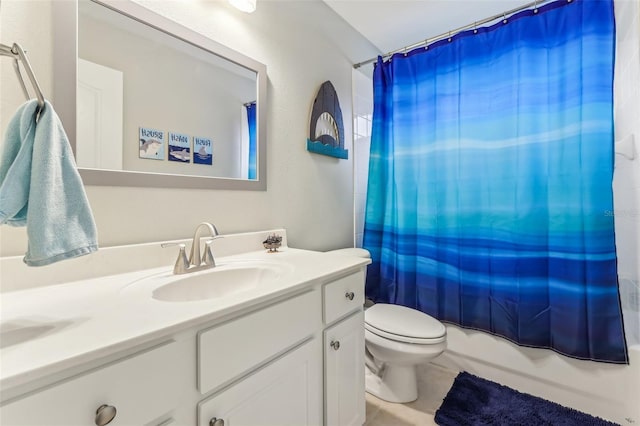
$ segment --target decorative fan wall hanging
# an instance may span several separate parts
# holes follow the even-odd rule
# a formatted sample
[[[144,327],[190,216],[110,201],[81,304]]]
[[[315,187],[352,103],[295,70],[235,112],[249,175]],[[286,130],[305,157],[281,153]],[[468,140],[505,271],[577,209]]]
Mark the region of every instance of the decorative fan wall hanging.
[[[341,109],[339,103],[337,94],[331,82],[327,81],[322,84],[314,101],[310,122],[310,132],[307,141],[307,150],[314,153],[330,156],[342,159],[348,159],[348,150],[344,149],[344,129]]]

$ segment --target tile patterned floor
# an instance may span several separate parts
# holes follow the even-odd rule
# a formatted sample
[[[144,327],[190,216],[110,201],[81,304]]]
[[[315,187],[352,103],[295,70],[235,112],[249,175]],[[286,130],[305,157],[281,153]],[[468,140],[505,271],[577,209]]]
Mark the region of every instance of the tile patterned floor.
[[[364,426],[435,426],[434,415],[451,387],[458,373],[432,364],[418,366],[419,372],[418,390],[419,396],[416,401],[404,404],[389,403],[367,393],[366,398],[366,421]]]

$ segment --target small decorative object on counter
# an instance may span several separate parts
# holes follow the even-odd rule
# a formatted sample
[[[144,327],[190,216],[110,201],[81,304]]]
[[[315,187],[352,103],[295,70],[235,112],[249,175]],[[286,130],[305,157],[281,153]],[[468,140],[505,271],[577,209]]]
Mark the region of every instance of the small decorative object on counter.
[[[282,240],[282,236],[276,235],[277,234],[273,234],[268,236],[268,237],[263,243],[264,246],[270,253],[277,252],[277,249],[281,246]]]

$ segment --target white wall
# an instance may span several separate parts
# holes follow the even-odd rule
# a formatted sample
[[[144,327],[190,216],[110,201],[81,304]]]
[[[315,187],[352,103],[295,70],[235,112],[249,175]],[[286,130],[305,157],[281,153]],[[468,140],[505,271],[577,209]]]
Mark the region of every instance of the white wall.
[[[373,82],[370,74],[365,74],[359,70],[353,70],[353,102],[354,115],[353,119],[354,137],[354,204],[355,218],[354,222],[355,232],[355,247],[362,247],[366,205],[369,159],[371,140],[371,127],[373,107]]]
[[[52,75],[50,71],[52,67],[52,42],[51,38],[52,28],[50,19],[51,5],[49,0],[19,1],[21,0],[0,0],[0,43],[10,45],[14,42],[20,43],[24,49],[28,50],[27,55],[33,68],[37,73],[38,82],[45,94],[52,92]],[[0,130],[3,137],[7,125],[18,106],[24,102],[24,97],[13,69],[13,61],[6,57],[0,57]],[[29,83],[25,75],[25,82]]]
[[[634,137],[636,146],[635,159],[631,161],[618,153],[615,158],[614,183],[614,211],[618,265],[618,272],[626,336],[629,344],[640,345],[640,167],[640,3],[632,0],[620,0],[616,1],[617,48],[615,80],[615,119],[616,151],[623,149],[621,144],[630,137]]]
[[[352,157],[348,161],[307,153],[306,142],[311,106],[320,85],[326,80],[331,80],[337,91],[344,116],[346,147],[351,149],[351,64],[379,52],[319,0],[295,1],[258,1],[257,12],[244,15],[224,2],[139,0],[143,5],[267,65],[268,81],[268,188],[267,192],[103,187],[89,185],[86,189],[95,216],[101,246],[165,240],[189,236],[198,222],[211,221],[224,233],[283,227],[288,231],[289,244],[294,247],[325,250],[353,245],[353,215]],[[0,23],[2,41],[17,40],[27,48],[45,93],[51,93],[52,70],[50,54],[51,48],[50,1],[2,0]],[[15,77],[5,71],[8,61],[3,59],[1,82],[2,90],[2,133],[11,114],[24,100],[15,87]],[[26,251],[26,233],[24,229],[1,226],[0,231],[0,256],[19,255]]]

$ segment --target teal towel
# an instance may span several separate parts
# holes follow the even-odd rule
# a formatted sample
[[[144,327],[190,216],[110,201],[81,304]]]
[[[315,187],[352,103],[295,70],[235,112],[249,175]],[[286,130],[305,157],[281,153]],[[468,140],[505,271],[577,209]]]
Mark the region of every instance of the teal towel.
[[[98,250],[96,228],[80,176],[76,167],[72,151],[62,125],[51,104],[47,101],[36,124],[37,101],[31,100],[20,107],[8,126],[0,164],[0,224],[8,224],[12,226],[27,226],[28,249],[23,261],[30,266],[41,266],[62,260],[87,254]]]

